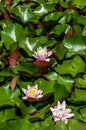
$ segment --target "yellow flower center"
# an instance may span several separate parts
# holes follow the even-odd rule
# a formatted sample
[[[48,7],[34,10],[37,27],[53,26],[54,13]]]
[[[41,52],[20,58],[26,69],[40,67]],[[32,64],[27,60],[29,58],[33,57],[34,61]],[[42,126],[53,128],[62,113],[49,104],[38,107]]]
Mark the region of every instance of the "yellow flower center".
[[[63,110],[62,108],[59,109],[61,113]]]
[[[28,91],[28,94],[32,95],[36,95],[37,91],[36,89],[32,88],[31,87]]]
[[[46,51],[44,50],[39,50],[38,53],[40,55],[45,55],[46,53]]]

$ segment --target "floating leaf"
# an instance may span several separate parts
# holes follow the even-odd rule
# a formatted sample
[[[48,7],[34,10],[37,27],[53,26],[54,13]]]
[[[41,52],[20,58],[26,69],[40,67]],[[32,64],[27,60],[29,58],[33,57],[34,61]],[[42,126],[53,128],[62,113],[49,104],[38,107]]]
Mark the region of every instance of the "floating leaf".
[[[45,75],[44,76],[50,80],[57,80],[58,75],[57,74],[56,72],[51,72],[53,71],[50,72]]]
[[[70,119],[69,124],[69,129],[72,130],[73,129],[74,130],[79,129],[77,130],[82,130],[80,129],[85,130],[86,128],[86,124],[85,124],[82,122],[74,119]]]
[[[51,117],[47,117],[49,118],[46,118],[42,124],[41,129],[42,130],[47,130],[47,129],[51,130],[55,130],[54,127],[54,122],[53,122]]]
[[[84,76],[81,78],[77,78],[76,81],[76,86],[79,88],[86,88],[86,75],[82,75]]]
[[[34,50],[40,46],[42,46],[42,44],[45,44],[48,40],[46,36],[42,36],[38,37],[30,38],[32,37],[27,38],[29,37],[23,38],[21,38],[21,40],[19,44],[19,47],[24,49],[27,53],[27,54],[32,56],[33,52],[34,51],[36,51]]]
[[[57,45],[53,50],[57,55],[61,61],[63,59],[67,51],[67,49],[64,45],[63,47],[63,44],[57,44]]]
[[[0,124],[7,121],[8,120],[12,119],[14,119],[12,120],[17,119],[17,117],[16,113],[15,108],[8,108],[10,109],[5,109],[3,113],[3,111],[0,112]]]
[[[56,3],[58,3],[59,0],[53,1],[55,0],[49,0],[47,1],[51,4]]]
[[[53,12],[55,13],[51,13],[46,16],[45,15],[44,21],[48,21],[51,20],[55,21],[59,19],[63,14],[63,12]]]
[[[54,34],[60,35],[63,31],[64,33],[67,27],[66,25],[56,25],[51,31],[51,33],[56,33]]]
[[[74,76],[79,73],[81,72],[85,72],[85,64],[83,60],[82,61],[81,57],[77,56],[76,55],[73,59],[64,61],[63,62],[62,64],[57,66],[56,68],[55,66],[55,70],[60,74],[72,74],[70,75]]]
[[[4,123],[1,123],[0,125],[0,129],[3,130],[7,130],[5,129],[12,130],[13,127],[14,130],[18,129],[19,130],[25,130],[23,129],[28,130],[29,127],[30,129],[34,130],[34,128],[37,129],[35,128],[39,128],[39,123],[36,123],[36,126],[35,123],[33,127],[33,124],[28,121],[28,119],[18,119],[16,120],[11,120]]]
[[[4,87],[0,87],[0,93],[2,101],[1,99],[0,103],[0,107],[1,106],[5,104],[9,105],[13,105],[13,104],[17,103],[18,99],[19,94],[20,96],[20,91],[16,88],[13,92],[9,87],[9,85],[8,85]]]
[[[59,121],[57,122],[56,123],[56,129],[63,130],[67,130],[68,128],[68,127],[64,122],[60,121]]]
[[[32,0],[40,4],[44,4],[45,2],[45,0],[39,0],[41,1],[37,0]]]
[[[55,83],[54,95],[55,101],[57,101],[61,99],[62,98],[67,98],[68,94],[69,95],[67,90],[65,86],[61,84],[60,85],[57,81],[57,83]]]
[[[82,35],[85,36],[86,36],[86,25],[83,29]]]
[[[82,108],[81,107],[80,112],[82,115],[82,119],[81,120],[85,122],[86,122],[86,108]]]
[[[9,49],[11,44],[16,42],[20,40],[19,39],[21,38],[22,33],[22,29],[23,29],[21,25],[17,24],[14,24],[9,22],[2,32],[1,33],[2,39],[4,42],[6,49]]]
[[[68,50],[68,55],[70,56],[76,54],[84,54],[85,56],[86,52],[86,43],[85,45],[86,38],[85,37],[75,36],[70,36],[66,38],[65,38],[62,43]]]
[[[37,67],[30,63],[23,63],[12,67],[12,69],[15,73],[19,71],[20,72],[25,72],[31,74],[32,74],[38,71],[39,69]]]
[[[86,90],[76,88],[75,91],[75,96],[78,101],[86,101]]]
[[[3,70],[0,72],[0,76],[8,77],[13,76],[13,73],[8,71],[9,70]]]
[[[69,93],[70,91],[71,93],[73,82],[74,84],[74,80],[72,78],[64,76],[58,76],[57,78],[57,82],[60,84],[64,85]]]
[[[85,0],[81,1],[83,0],[78,0],[78,3],[77,0],[73,0],[73,5],[79,8],[84,8],[86,5],[86,1]]]
[[[38,6],[34,11],[35,15],[36,14],[42,15],[48,13],[47,9],[45,8],[44,4],[42,4]]]
[[[44,80],[43,78],[40,78],[34,82],[34,84],[38,84],[39,88],[42,89],[44,94],[53,93],[54,92],[54,88],[55,82],[53,80],[51,81]],[[46,88],[46,89],[45,90],[45,88]]]
[[[21,18],[19,19],[21,19],[23,23],[28,22],[37,22],[38,20],[38,18],[36,14],[31,11],[28,7],[29,6],[15,6],[17,7],[13,8],[11,12],[17,16]]]
[[[79,16],[76,20],[77,23],[79,24],[86,25],[86,16]]]

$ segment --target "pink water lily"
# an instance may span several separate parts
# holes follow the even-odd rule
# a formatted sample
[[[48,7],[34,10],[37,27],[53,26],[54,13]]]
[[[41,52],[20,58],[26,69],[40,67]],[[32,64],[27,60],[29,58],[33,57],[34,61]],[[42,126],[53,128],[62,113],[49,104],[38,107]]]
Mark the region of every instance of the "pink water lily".
[[[43,93],[42,95],[43,91],[40,89],[38,89],[38,85],[36,84],[37,85],[33,86],[28,85],[27,89],[23,88],[22,89],[23,93],[24,91],[25,97],[24,95],[23,99],[33,98],[34,99],[38,99],[43,97]]]
[[[48,51],[46,47],[42,48],[43,47],[40,47],[36,49],[38,50],[34,52],[33,56],[39,61],[44,61],[49,62],[50,60],[50,58],[48,58],[52,55],[52,51]]]
[[[50,109],[52,113],[52,115],[54,119],[54,121],[60,121],[58,120],[64,121],[65,124],[67,124],[68,120],[68,118],[70,118],[74,116],[74,115],[75,114],[71,113],[71,109],[70,108],[66,108],[66,102],[64,101],[63,100],[62,104],[58,101],[57,106],[53,107],[55,108],[50,107]]]

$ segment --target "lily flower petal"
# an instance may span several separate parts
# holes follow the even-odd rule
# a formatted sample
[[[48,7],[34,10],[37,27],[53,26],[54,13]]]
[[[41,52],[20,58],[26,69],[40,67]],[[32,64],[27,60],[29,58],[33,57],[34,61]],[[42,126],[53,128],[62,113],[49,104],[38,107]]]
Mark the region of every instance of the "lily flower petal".
[[[52,51],[48,51],[46,47],[42,48],[43,47],[40,47],[36,49],[38,50],[34,52],[33,57],[34,57],[39,61],[44,61],[49,62],[50,60],[50,58],[48,58],[52,55]]]
[[[65,109],[66,108],[66,104],[65,99],[62,103],[62,108]]]
[[[23,93],[24,91],[25,96],[22,98],[25,99],[31,98],[38,99],[44,96],[43,95],[42,93],[44,92],[40,89],[38,89],[38,85],[32,86],[28,85],[27,89],[22,88]]]
[[[55,108],[50,107],[51,113],[52,111],[52,116],[54,119],[54,121],[58,121],[59,120],[64,121],[65,124],[67,124],[68,120],[68,118],[70,118],[74,116],[74,113],[71,113],[71,109],[70,108],[66,108],[66,103],[64,100],[61,104],[58,100],[57,106],[53,107]]]
[[[22,90],[24,93],[25,95],[27,91],[25,90],[27,89],[22,88]]]

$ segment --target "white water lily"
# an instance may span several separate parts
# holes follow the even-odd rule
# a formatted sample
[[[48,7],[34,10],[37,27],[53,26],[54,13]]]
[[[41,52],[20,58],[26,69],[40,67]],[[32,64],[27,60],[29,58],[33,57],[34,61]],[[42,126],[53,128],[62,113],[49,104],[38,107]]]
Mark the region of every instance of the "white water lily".
[[[66,108],[66,103],[64,100],[61,104],[58,100],[57,106],[53,107],[55,108],[50,107],[51,113],[52,111],[52,115],[54,119],[54,121],[60,121],[58,120],[64,121],[65,124],[67,124],[68,120],[68,118],[70,118],[74,116],[74,115],[75,114],[71,113],[71,109],[70,108]]]
[[[38,50],[34,52],[33,56],[39,61],[44,61],[49,62],[50,60],[50,58],[48,58],[52,55],[52,51],[48,51],[46,47],[42,48],[43,47],[40,47],[36,49]]]
[[[31,98],[38,99],[43,97],[42,93],[44,92],[40,89],[38,89],[38,85],[36,84],[37,85],[33,86],[28,85],[27,89],[22,88],[23,93],[24,91],[25,96],[22,98],[25,99]]]

